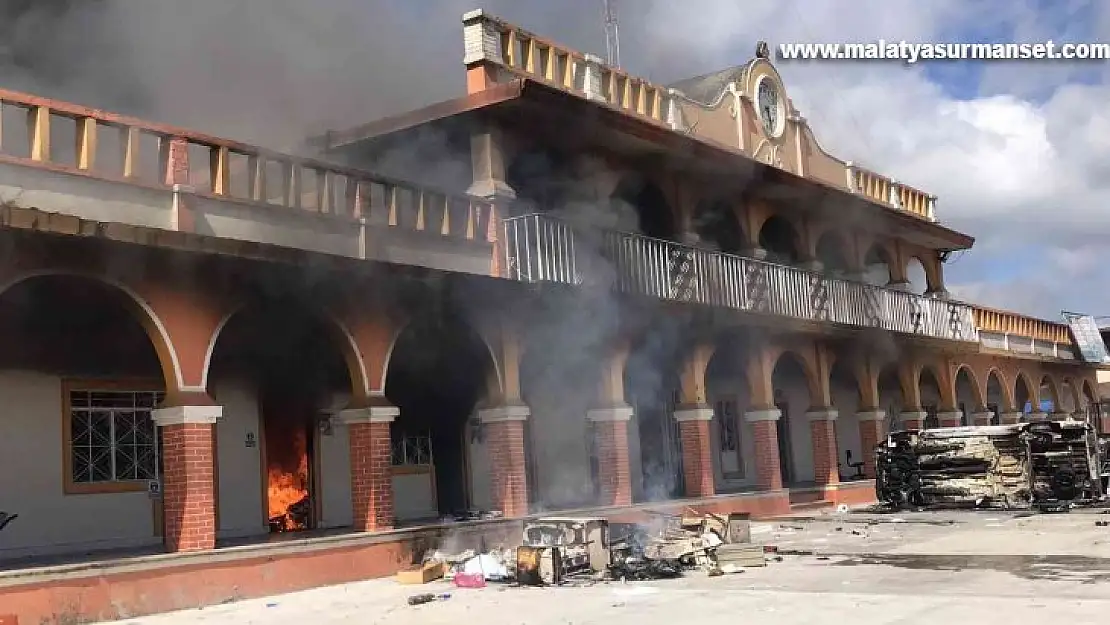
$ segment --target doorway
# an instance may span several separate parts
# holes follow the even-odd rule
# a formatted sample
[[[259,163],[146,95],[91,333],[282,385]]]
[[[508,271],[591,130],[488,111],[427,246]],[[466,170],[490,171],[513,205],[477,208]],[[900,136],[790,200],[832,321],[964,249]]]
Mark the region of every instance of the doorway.
[[[631,403],[637,417],[643,485],[643,500],[648,501],[657,501],[677,498],[684,494],[684,484],[679,427],[673,416],[679,393],[676,389],[662,398],[651,397],[647,398],[633,397]]]
[[[776,407],[780,412],[780,417],[777,421],[777,438],[781,480],[784,487],[793,483],[795,479],[793,468],[794,464],[791,441],[790,420],[790,407],[789,403],[781,399],[781,392],[775,391],[780,396],[776,402]]]
[[[318,525],[318,488],[317,453],[318,445],[316,419],[317,410],[313,401],[286,390],[267,390],[263,395],[261,402],[261,415],[263,439],[263,475],[266,497],[265,501],[267,522],[271,533],[284,533],[315,529]]]

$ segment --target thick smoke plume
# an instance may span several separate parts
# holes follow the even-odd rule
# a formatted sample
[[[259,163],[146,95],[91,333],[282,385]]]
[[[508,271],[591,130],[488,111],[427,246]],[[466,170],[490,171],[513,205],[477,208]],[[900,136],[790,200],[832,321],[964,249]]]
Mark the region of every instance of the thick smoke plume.
[[[590,51],[605,50],[600,0],[569,0],[555,4],[506,0],[426,0],[415,4],[390,0],[199,0],[0,0],[0,86],[39,94],[279,148],[297,144],[305,135],[355,125],[460,95],[464,92],[461,15],[479,7],[571,46]],[[646,44],[636,34],[649,12],[628,10],[622,20],[627,58],[633,59]]]

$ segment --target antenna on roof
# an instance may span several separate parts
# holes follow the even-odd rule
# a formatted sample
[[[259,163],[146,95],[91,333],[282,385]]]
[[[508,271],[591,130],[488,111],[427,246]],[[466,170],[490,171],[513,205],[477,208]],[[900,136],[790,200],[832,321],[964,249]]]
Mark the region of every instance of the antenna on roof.
[[[607,63],[612,67],[620,68],[619,31],[616,4],[616,0],[603,0],[605,29],[607,52]]]

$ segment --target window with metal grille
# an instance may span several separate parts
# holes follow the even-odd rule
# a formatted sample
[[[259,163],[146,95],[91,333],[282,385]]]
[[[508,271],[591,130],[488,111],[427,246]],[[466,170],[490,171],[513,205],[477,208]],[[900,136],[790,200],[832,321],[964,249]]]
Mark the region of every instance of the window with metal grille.
[[[70,389],[68,396],[70,475],[71,484],[89,485],[147,481],[158,479],[158,464],[159,446],[156,426],[151,417],[151,411],[163,398],[162,391]]]
[[[741,432],[738,421],[738,405],[735,397],[716,401],[714,407],[714,415],[717,422],[720,460],[722,471],[726,479],[742,479],[744,475],[744,466],[742,449]]]
[[[422,434],[420,435],[405,435],[393,440],[391,454],[391,466],[424,466],[433,464],[432,447],[432,442],[430,434]]]

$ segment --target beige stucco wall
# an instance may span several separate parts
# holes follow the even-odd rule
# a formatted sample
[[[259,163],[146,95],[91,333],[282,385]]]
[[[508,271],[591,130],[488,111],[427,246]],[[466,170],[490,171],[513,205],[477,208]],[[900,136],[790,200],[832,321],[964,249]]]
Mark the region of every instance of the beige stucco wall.
[[[353,518],[351,495],[350,460],[349,436],[347,428],[338,423],[338,419],[333,417],[330,433],[322,433],[319,439],[320,457],[321,491],[319,495],[321,503],[321,519],[320,524],[322,528],[331,528],[351,526]]]
[[[223,416],[217,423],[217,458],[219,470],[219,539],[262,535],[268,532],[267,521],[263,512],[262,475],[260,466],[261,440],[259,427],[260,415],[255,391],[247,381],[235,378],[226,378],[213,381],[213,399],[223,406]],[[247,447],[246,441],[248,434],[253,434],[255,447]]]
[[[6,370],[0,372],[0,403],[3,407],[4,436],[0,436],[0,456],[3,466],[0,476],[0,510],[20,515],[0,533],[0,558],[4,558],[110,548],[155,545],[162,541],[155,536],[153,503],[146,492],[110,494],[68,495],[63,493],[62,383],[59,377],[30,372]]]

